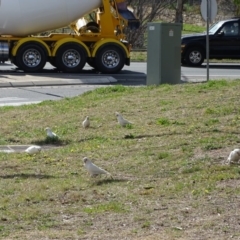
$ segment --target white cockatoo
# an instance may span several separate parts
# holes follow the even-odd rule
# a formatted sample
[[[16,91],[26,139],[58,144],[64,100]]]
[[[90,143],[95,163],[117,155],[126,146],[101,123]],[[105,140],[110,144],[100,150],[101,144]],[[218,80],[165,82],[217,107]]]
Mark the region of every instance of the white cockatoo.
[[[226,162],[227,164],[236,163],[240,160],[240,149],[233,149],[235,150],[231,151],[228,157]]]
[[[41,151],[41,147],[39,146],[33,145],[29,147],[24,151],[27,153],[31,155],[31,154],[35,154]]]
[[[48,127],[45,129],[47,133],[47,137],[52,138],[58,138],[58,137],[54,132],[50,131],[52,130]]]
[[[83,128],[87,128],[90,127],[90,121],[89,116],[87,116],[82,123]]]
[[[83,158],[84,165],[88,172],[91,176],[92,177],[96,177],[97,175],[106,174],[111,176],[111,174],[103,169],[97,166],[91,162],[91,160],[86,157]]]
[[[124,127],[129,124],[132,124],[132,122],[130,122],[126,119],[124,119],[122,115],[118,112],[115,112],[115,114],[117,118],[118,123],[123,127]]]

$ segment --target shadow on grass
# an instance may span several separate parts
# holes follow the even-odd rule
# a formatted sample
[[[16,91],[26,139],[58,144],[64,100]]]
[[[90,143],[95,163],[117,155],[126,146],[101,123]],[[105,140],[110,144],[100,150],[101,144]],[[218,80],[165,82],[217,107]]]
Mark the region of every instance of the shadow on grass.
[[[126,182],[130,180],[126,179],[118,179],[114,178],[116,179],[112,178],[107,178],[109,179],[104,179],[96,181],[96,185],[102,185],[112,183]]]
[[[18,174],[13,174],[7,175],[3,175],[1,176],[0,174],[0,178],[5,179],[19,178],[24,179],[34,178],[37,179],[46,179],[57,178],[55,177],[50,175],[40,174],[29,174],[22,173]]]
[[[46,137],[44,140],[34,141],[30,143],[38,145],[42,146],[40,145],[45,145],[49,144],[57,146],[64,146],[70,144],[72,141],[69,139],[64,139],[64,140],[57,138],[52,138]]]
[[[16,144],[20,144],[22,142],[19,140],[17,140],[13,138],[10,138],[6,139],[7,144],[12,143]]]
[[[178,132],[172,131],[174,132],[169,131],[167,132],[163,132],[159,134],[143,134],[139,135],[127,134],[120,138],[116,138],[119,139],[135,139],[150,138],[161,137],[165,136],[178,135],[191,135],[194,133],[192,132],[188,132],[190,133],[184,132]],[[207,129],[200,132],[205,133],[214,133],[216,132],[226,134],[234,134],[238,135],[239,133],[236,131],[229,131],[218,129]]]
[[[83,138],[78,140],[77,142],[79,142],[79,143],[88,141],[95,140],[107,141],[110,139],[106,137],[91,136],[89,137]]]
[[[177,134],[181,135],[186,133],[180,133],[172,132],[174,133],[168,132],[167,133],[155,134],[147,134],[139,135],[127,134],[122,137],[105,138],[101,138],[102,140],[106,140],[110,139],[114,140],[131,139],[136,139],[147,138],[151,138],[160,137],[168,135],[177,135]],[[97,137],[90,137],[86,138],[80,139],[76,142],[82,143],[80,142],[85,142],[90,141],[96,139],[100,139]]]
[[[127,134],[123,136],[123,139],[135,139],[148,138],[152,138],[165,136],[170,135],[179,135],[177,134],[181,135],[186,133],[182,133],[178,132],[180,133],[174,132],[166,132],[168,133],[154,134],[145,134],[139,135]]]

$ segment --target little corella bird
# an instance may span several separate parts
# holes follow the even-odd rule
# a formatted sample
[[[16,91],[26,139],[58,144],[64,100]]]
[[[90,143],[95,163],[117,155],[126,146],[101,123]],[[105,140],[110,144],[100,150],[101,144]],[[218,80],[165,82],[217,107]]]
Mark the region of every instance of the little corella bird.
[[[227,159],[227,164],[236,163],[240,160],[240,149],[234,149],[234,150],[230,152],[229,157]]]
[[[89,116],[87,116],[82,123],[83,128],[87,128],[90,127],[90,121]]]
[[[129,120],[123,118],[123,117],[119,112],[115,112],[115,114],[117,118],[119,124],[123,127],[124,127],[129,124],[133,124],[132,123],[128,121]]]
[[[91,160],[86,157],[83,158],[84,165],[88,172],[91,176],[91,177],[95,177],[102,174],[106,174],[111,176],[112,177],[110,173],[99,167],[92,163]]]
[[[24,151],[29,154],[33,154],[37,153],[41,151],[41,147],[39,146],[33,145],[29,147]]]
[[[45,129],[47,133],[47,137],[52,138],[58,138],[58,137],[54,132],[50,131],[52,130],[48,127]]]

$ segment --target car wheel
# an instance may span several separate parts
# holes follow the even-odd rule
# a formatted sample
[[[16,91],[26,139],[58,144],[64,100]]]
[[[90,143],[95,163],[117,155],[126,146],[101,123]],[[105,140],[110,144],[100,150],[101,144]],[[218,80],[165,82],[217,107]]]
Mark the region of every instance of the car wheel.
[[[186,52],[185,59],[187,64],[191,66],[199,66],[203,63],[204,59],[204,57],[203,50],[199,48],[191,48]]]
[[[184,59],[182,59],[181,62],[182,66],[186,66],[187,64],[186,60]]]

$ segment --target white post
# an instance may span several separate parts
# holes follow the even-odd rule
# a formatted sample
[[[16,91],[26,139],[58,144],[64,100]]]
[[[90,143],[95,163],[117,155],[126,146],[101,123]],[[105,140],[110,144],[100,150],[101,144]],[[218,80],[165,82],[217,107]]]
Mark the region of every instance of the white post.
[[[207,27],[206,42],[206,51],[207,67],[207,81],[209,81],[209,28],[210,12],[211,0],[206,0],[207,2]]]

